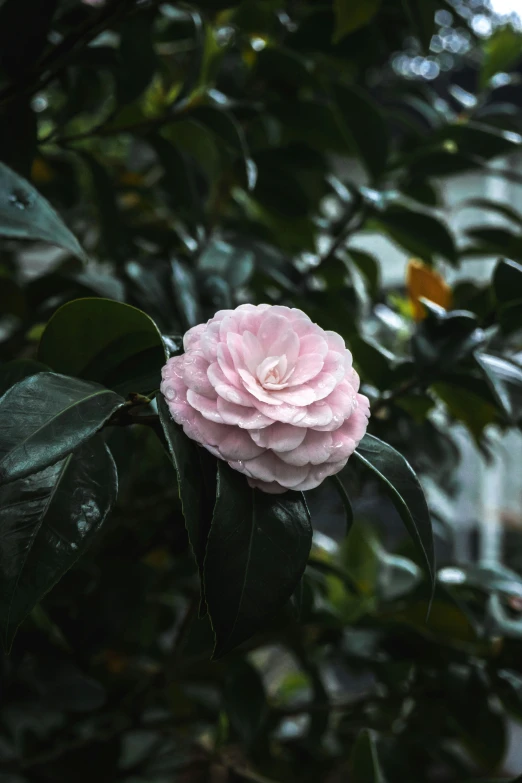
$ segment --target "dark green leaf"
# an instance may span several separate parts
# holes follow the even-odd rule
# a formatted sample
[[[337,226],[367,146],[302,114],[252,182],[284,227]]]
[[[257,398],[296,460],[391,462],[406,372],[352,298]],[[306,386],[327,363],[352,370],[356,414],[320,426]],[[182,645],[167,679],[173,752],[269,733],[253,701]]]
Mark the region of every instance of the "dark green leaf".
[[[389,141],[387,124],[377,105],[367,94],[355,87],[335,86],[335,96],[344,131],[348,135],[372,181],[377,181],[385,171],[389,153]]]
[[[0,623],[5,646],[9,648],[17,628],[33,607],[56,583],[86,550],[111,509],[117,494],[117,473],[112,457],[102,441],[94,439],[60,462],[39,473],[0,488]]]
[[[163,168],[163,175],[161,183],[166,195],[169,205],[184,218],[197,225],[204,223],[202,204],[203,198],[198,189],[198,184],[196,176],[196,163],[189,154],[181,151],[169,141],[158,134],[152,134],[147,137],[148,142],[154,150]]]
[[[35,473],[61,460],[91,438],[124,403],[123,398],[100,385],[48,372],[39,372],[14,385],[0,399],[0,418],[3,423],[0,441],[0,486]]]
[[[220,462],[218,466],[218,481],[216,505],[208,542],[204,568],[205,592],[209,612],[216,639],[214,657],[221,657],[263,627],[263,623],[289,599],[303,574],[311,547],[312,530],[306,505],[301,493],[291,492],[280,495],[270,495],[250,488],[245,477]]]
[[[467,236],[474,242],[471,248],[466,248],[466,256],[481,256],[504,255],[517,260],[522,260],[522,237],[505,228],[487,227],[476,226],[468,228],[466,231]]]
[[[54,314],[43,333],[37,357],[56,372],[99,382],[125,396],[131,392],[149,392],[159,388],[161,378],[160,372],[167,356],[159,331],[153,321],[143,312],[133,307],[116,301],[99,298],[86,298],[67,303]]]
[[[502,304],[508,303],[522,299],[522,265],[510,260],[502,259],[498,263],[495,269],[493,279],[493,287],[497,301]]]
[[[192,549],[202,578],[203,574],[203,565],[212,514],[212,509],[208,501],[202,479],[202,471],[199,456],[199,447],[184,434],[182,428],[173,421],[166,402],[161,394],[157,398],[158,409],[161,423],[178,479],[179,496],[181,500],[186,527]]]
[[[483,375],[491,390],[501,410],[509,422],[516,423],[522,412],[522,368],[515,363],[493,355],[482,353],[476,353],[475,359],[482,371]]]
[[[503,759],[506,748],[506,729],[503,715],[492,705],[490,697],[490,686],[481,672],[467,667],[453,666],[447,673],[445,678],[446,704],[452,720],[458,728],[461,740],[477,762],[490,770],[495,769]]]
[[[198,293],[195,279],[191,269],[174,257],[171,261],[172,279],[172,290],[179,314],[186,329],[194,326],[201,322],[200,308],[198,298]]]
[[[217,275],[226,280],[232,289],[246,284],[250,278],[254,269],[255,259],[254,252],[243,247],[236,247],[229,243],[215,238],[209,242],[199,257],[197,266],[199,272],[205,275]]]
[[[230,112],[210,106],[198,106],[189,113],[188,117],[208,128],[219,138],[223,141],[232,152],[241,157],[244,168],[244,179],[249,190],[254,189],[257,178],[257,172],[255,164],[250,155],[242,127]]]
[[[437,383],[433,385],[432,389],[445,404],[453,417],[467,426],[477,443],[480,444],[482,434],[486,426],[496,421],[497,417],[496,407],[474,391],[456,384],[452,376],[452,382]]]
[[[360,733],[351,754],[351,780],[355,783],[385,783],[385,779],[380,764],[377,751],[376,737],[374,732],[368,729],[363,729]]]
[[[372,298],[376,298],[380,290],[380,270],[379,263],[376,258],[368,253],[352,248],[348,248],[349,258],[357,268],[363,277],[368,288],[368,292]]]
[[[231,726],[247,749],[253,745],[262,727],[267,714],[267,705],[265,691],[262,679],[256,668],[244,659],[240,659],[232,665],[224,684],[223,695],[224,706]]]
[[[78,242],[46,199],[28,182],[6,166],[0,162],[0,236],[11,238],[27,240],[40,240],[63,248],[81,259],[86,259],[85,254]]]
[[[149,14],[141,13],[136,13],[127,17],[120,27],[119,66],[117,73],[117,97],[118,103],[123,105],[131,102],[140,96],[149,85],[154,75],[157,65],[157,60],[152,41],[152,18]]]
[[[335,25],[335,31],[333,40],[336,44],[347,35],[370,23],[377,13],[381,4],[381,0],[334,0],[334,7],[336,20]]]
[[[432,526],[429,512],[423,491],[415,473],[404,457],[392,447],[375,437],[367,434],[360,443],[355,452],[356,458],[366,467],[371,470],[386,490],[413,540],[427,568],[433,591],[435,584],[435,561]]]
[[[506,203],[483,198],[466,199],[457,206],[461,209],[472,208],[482,210],[482,211],[493,212],[509,220],[522,226],[522,213]]]
[[[100,162],[91,155],[82,150],[81,155],[89,170],[91,181],[93,201],[96,206],[101,234],[101,241],[104,253],[112,260],[121,263],[126,262],[131,254],[129,234],[123,222],[121,213],[118,205],[113,182],[106,169]]]
[[[482,329],[478,328],[477,318],[472,313],[464,311],[455,311],[447,312],[443,309],[423,299],[423,305],[428,312],[428,317],[418,324],[417,329],[412,338],[412,352],[416,363],[419,369],[430,374],[438,374],[450,370],[455,365],[472,354],[474,350],[484,342],[485,335]]]
[[[410,252],[425,261],[431,261],[435,255],[440,255],[454,265],[457,261],[457,253],[453,236],[445,224],[438,217],[399,206],[394,206],[377,215],[377,221],[393,240]]]
[[[522,676],[518,672],[502,669],[498,672],[496,686],[496,691],[508,713],[514,717],[519,722],[522,718]]]
[[[43,372],[49,369],[45,364],[29,359],[16,359],[0,365],[0,397],[10,388],[20,381],[39,372]]]

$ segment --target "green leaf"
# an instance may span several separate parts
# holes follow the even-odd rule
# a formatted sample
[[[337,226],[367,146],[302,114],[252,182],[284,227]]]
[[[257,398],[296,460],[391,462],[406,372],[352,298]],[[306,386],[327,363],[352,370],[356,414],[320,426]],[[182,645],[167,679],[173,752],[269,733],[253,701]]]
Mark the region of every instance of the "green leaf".
[[[0,397],[9,389],[17,383],[22,380],[37,373],[46,371],[50,368],[39,362],[29,359],[16,359],[0,365]]]
[[[184,434],[182,428],[173,421],[166,402],[161,394],[157,398],[157,405],[161,423],[171,457],[177,474],[179,492],[186,527],[191,547],[198,566],[203,587],[203,566],[212,515],[212,508],[209,504],[202,479],[202,470],[199,455],[200,450],[196,444]]]
[[[92,197],[97,211],[101,234],[101,242],[105,253],[110,259],[123,264],[132,255],[130,239],[126,226],[124,225],[114,189],[114,184],[105,167],[91,155],[82,150],[79,154],[89,170],[92,190]]]
[[[373,473],[382,484],[402,519],[426,566],[433,591],[435,586],[435,562],[432,526],[429,511],[423,491],[415,473],[404,457],[392,447],[375,437],[367,434],[360,443],[354,454],[357,459]]]
[[[231,151],[241,157],[244,170],[244,179],[248,189],[253,190],[256,184],[257,172],[255,164],[251,157],[242,127],[230,112],[210,106],[198,106],[190,112],[189,117],[212,131],[215,136],[222,140]]]
[[[377,754],[376,736],[374,732],[368,729],[363,729],[359,734],[351,755],[351,774],[350,779],[354,783],[386,783]]]
[[[236,247],[229,243],[219,239],[213,239],[206,246],[198,259],[197,267],[199,272],[205,275],[217,275],[222,278],[234,289],[247,283],[254,271],[255,259],[254,252],[243,247]]]
[[[490,696],[491,686],[486,680],[484,674],[474,668],[453,665],[447,672],[443,680],[445,687],[445,702],[450,718],[457,728],[461,741],[477,762],[488,770],[495,770],[503,759],[506,748],[506,731],[504,715],[492,704]]]
[[[223,702],[232,728],[247,748],[251,748],[259,734],[267,715],[267,702],[262,678],[256,668],[245,659],[240,659],[232,664],[225,680],[223,691]]]
[[[116,301],[100,298],[86,298],[72,301],[62,306],[49,321],[42,336],[38,352],[38,358],[56,372],[98,382],[125,396],[131,392],[147,393],[160,387],[161,369],[167,356],[160,334],[154,322],[143,312],[133,307]]]
[[[472,198],[459,203],[457,207],[459,209],[472,208],[495,213],[521,226],[522,226],[522,213],[512,207],[506,203],[498,201],[494,201],[484,198]]]
[[[461,387],[453,383],[437,383],[432,386],[433,390],[446,405],[449,411],[454,418],[466,425],[479,446],[485,426],[496,421],[497,415],[495,407],[480,396],[466,388]]]
[[[152,40],[152,15],[143,13],[136,13],[127,17],[120,26],[119,67],[117,71],[117,100],[119,104],[124,105],[132,102],[142,94],[151,82],[157,67],[157,60]]]
[[[497,672],[496,692],[508,713],[518,721],[522,720],[522,677],[518,672],[502,669]]]
[[[333,42],[337,43],[347,35],[365,26],[371,22],[377,13],[381,4],[381,0],[334,0],[335,22],[335,29]]]
[[[3,422],[0,444],[0,485],[5,484],[35,473],[61,460],[91,438],[124,403],[124,398],[99,385],[48,372],[40,372],[21,381],[7,391],[0,399],[0,418]]]
[[[40,240],[63,248],[84,261],[86,256],[78,241],[65,225],[62,220],[49,203],[31,184],[0,162],[0,235],[8,238],[28,240]]]
[[[347,252],[350,261],[355,265],[365,281],[370,296],[373,300],[378,296],[381,284],[380,277],[380,268],[379,263],[376,258],[368,253],[350,247]]]
[[[425,52],[429,52],[431,39],[435,31],[435,13],[438,7],[438,3],[433,3],[432,0],[403,0],[403,5],[406,13],[409,18],[415,33],[419,39]]]
[[[522,413],[522,368],[513,362],[503,358],[484,353],[475,353],[475,359],[498,404],[500,409],[510,423],[516,424]]]
[[[487,38],[483,45],[484,53],[484,57],[480,74],[480,86],[482,90],[487,87],[490,80],[497,73],[511,70],[515,66],[522,56],[522,35],[518,32],[510,25],[506,26],[496,30],[491,36]]]
[[[32,609],[87,549],[112,507],[117,495],[117,474],[113,459],[101,440],[95,438],[62,461],[36,474],[0,488],[0,624],[5,647],[9,648],[17,628]]]
[[[204,224],[204,217],[202,207],[203,198],[198,190],[196,175],[197,165],[193,157],[187,153],[181,151],[168,140],[159,134],[151,134],[147,137],[147,141],[154,150],[163,169],[161,184],[166,196],[168,204],[191,225]]]
[[[191,269],[174,257],[171,262],[173,293],[176,304],[185,329],[191,328],[201,322],[200,306],[198,299],[198,293],[195,278]]]
[[[308,509],[301,493],[289,492],[282,495],[271,495],[250,488],[245,477],[229,468],[225,463],[219,462],[216,506],[208,541],[204,568],[205,594],[216,641],[214,659],[222,656],[263,628],[263,623],[291,597],[305,569],[311,545],[312,531]]]
[[[522,237],[505,228],[474,226],[466,229],[466,234],[474,243],[470,248],[466,248],[466,256],[485,256],[504,255],[513,259],[522,260]]]
[[[454,265],[458,259],[454,238],[443,221],[433,215],[399,206],[389,207],[385,212],[378,213],[376,220],[393,240],[410,252],[425,261],[431,261],[435,255],[439,255]]]
[[[389,140],[388,129],[385,119],[377,105],[367,94],[358,88],[341,85],[335,85],[334,91],[342,126],[373,182],[378,180],[386,169],[389,152]]]
[[[510,260],[501,259],[496,266],[493,277],[493,287],[497,301],[502,304],[508,303],[522,299],[522,265]]]

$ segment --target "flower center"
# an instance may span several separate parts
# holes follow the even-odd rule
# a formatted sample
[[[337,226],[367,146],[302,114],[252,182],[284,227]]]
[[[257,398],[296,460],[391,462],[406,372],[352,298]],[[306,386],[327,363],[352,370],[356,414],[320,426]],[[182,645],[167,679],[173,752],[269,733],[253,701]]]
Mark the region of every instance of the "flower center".
[[[265,358],[257,367],[256,372],[257,379],[263,388],[270,390],[278,390],[284,388],[288,385],[288,380],[292,373],[294,368],[288,371],[288,361],[286,355],[280,356],[273,356]]]

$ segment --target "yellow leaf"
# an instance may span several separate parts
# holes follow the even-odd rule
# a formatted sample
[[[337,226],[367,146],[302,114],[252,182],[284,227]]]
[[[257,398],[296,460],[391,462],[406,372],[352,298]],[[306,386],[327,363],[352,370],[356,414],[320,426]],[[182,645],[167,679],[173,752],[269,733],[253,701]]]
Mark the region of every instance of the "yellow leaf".
[[[424,298],[442,307],[447,310],[450,309],[452,302],[452,294],[451,289],[440,274],[433,269],[417,259],[410,259],[407,270],[407,290],[413,309],[413,316],[416,321],[419,321],[426,317],[426,311],[419,300]]]

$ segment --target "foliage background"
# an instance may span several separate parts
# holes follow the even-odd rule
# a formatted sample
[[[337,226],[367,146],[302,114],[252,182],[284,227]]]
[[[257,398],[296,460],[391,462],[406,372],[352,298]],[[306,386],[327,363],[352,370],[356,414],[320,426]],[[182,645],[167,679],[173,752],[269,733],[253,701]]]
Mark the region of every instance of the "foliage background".
[[[462,423],[477,448],[488,455],[490,429],[518,428],[521,422],[522,216],[473,192],[467,204],[506,218],[506,228],[476,225],[457,237],[448,226],[445,182],[461,172],[478,171],[522,183],[516,160],[522,140],[518,65],[522,51],[521,30],[493,18],[486,4],[424,0],[227,0],[202,0],[193,4],[128,0],[4,0],[0,5],[0,271],[0,481],[0,621],[6,649],[1,668],[0,749],[2,783],[84,780],[166,783],[172,781],[353,781],[359,783],[501,779],[510,724],[522,718],[521,565],[516,541],[507,567],[455,566],[454,532],[432,508],[438,572],[433,602],[426,564],[396,512],[430,549],[423,496],[398,455],[381,445],[369,471],[354,457],[340,479],[306,495],[316,533],[306,571],[290,600],[267,619],[245,618],[245,643],[211,662],[214,640],[208,617],[198,617],[199,581],[184,522],[194,539],[213,507],[215,464],[161,422],[153,395],[165,355],[179,350],[179,336],[189,327],[243,301],[292,304],[346,338],[373,406],[372,434],[405,456],[418,474],[452,495],[459,458],[451,423]],[[354,247],[368,231],[385,235],[414,258],[403,289],[391,292],[380,285],[387,260]],[[445,280],[466,258],[499,259],[487,285],[467,280],[450,288]],[[213,595],[226,619],[230,575],[217,557]],[[280,597],[281,566],[260,554],[258,568],[272,575],[271,600]],[[245,487],[221,467],[222,481],[242,499]],[[184,517],[165,434],[178,459]],[[287,498],[285,508],[307,525],[301,500]],[[219,518],[225,531],[230,509]]]

